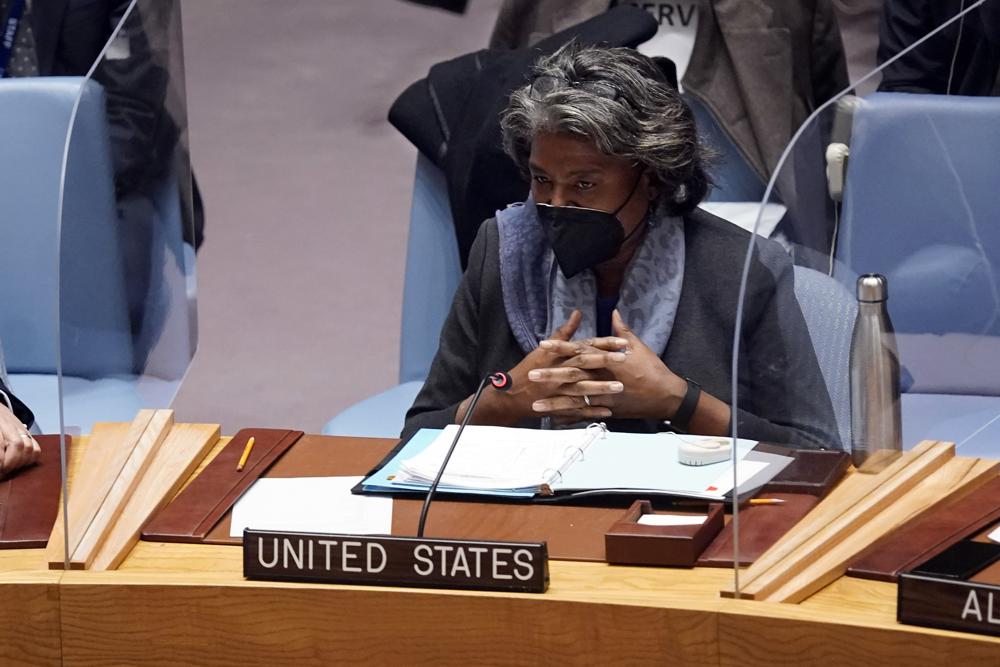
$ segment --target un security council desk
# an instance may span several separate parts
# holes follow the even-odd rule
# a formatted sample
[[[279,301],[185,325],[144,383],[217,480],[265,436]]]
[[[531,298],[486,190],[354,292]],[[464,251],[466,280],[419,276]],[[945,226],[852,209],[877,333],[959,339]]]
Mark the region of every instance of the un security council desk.
[[[551,559],[549,587],[544,594],[510,593],[250,581],[243,578],[242,549],[226,544],[184,544],[135,539],[134,534],[116,570],[50,569],[46,549],[0,549],[0,664],[86,664],[317,665],[350,663],[443,664],[535,664],[541,661],[575,664],[778,665],[963,665],[1000,663],[1000,638],[901,624],[896,621],[897,584],[841,575],[798,604],[727,598],[719,593],[733,584],[733,569],[634,567]],[[394,444],[389,440],[308,437],[354,454],[358,464],[370,465]],[[70,499],[84,478],[80,463],[95,446],[95,435],[74,438],[70,452]],[[484,537],[517,526],[523,506],[509,505],[492,526],[480,526]],[[188,485],[231,439],[215,437],[196,467],[185,471]],[[446,530],[445,521],[434,524],[433,510],[428,532]],[[435,511],[447,519],[449,502],[442,501]],[[990,619],[1000,615],[1000,600],[989,611]],[[127,506],[118,520],[125,522],[131,510]]]

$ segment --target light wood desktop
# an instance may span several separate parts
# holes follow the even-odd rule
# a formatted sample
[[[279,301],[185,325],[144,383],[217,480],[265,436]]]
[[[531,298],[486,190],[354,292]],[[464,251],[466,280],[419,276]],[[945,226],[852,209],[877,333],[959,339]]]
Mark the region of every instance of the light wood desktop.
[[[528,664],[544,660],[575,664],[795,665],[884,664],[926,665],[993,664],[1000,655],[1000,639],[898,624],[895,619],[895,584],[842,577],[798,605],[721,598],[719,591],[732,584],[732,570],[705,568],[690,570],[609,566],[599,563],[552,561],[550,591],[537,595],[250,582],[242,579],[242,553],[238,547],[139,542],[117,571],[48,571],[44,549],[0,551],[0,664],[281,664],[318,665],[367,662],[458,664]],[[84,436],[74,450],[88,446]]]

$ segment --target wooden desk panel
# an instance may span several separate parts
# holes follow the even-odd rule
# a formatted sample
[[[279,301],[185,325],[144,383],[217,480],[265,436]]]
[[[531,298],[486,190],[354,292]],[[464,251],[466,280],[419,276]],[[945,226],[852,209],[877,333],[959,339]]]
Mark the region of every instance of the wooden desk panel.
[[[710,568],[689,570],[608,566],[600,563],[552,561],[551,588],[545,595],[334,586],[243,581],[241,551],[233,547],[139,542],[117,572],[43,571],[43,550],[0,552],[0,664],[82,664],[198,664],[219,665],[282,664],[318,665],[381,661],[446,664],[527,664],[547,660],[578,664],[807,665],[872,664],[942,665],[992,664],[1000,653],[1000,639],[896,624],[894,584],[843,577],[799,605],[724,599],[717,593],[732,580],[731,570]]]
[[[244,581],[239,575],[239,558],[232,547],[139,543],[121,571],[104,573],[69,572],[62,579],[63,649],[86,664],[99,664],[112,658],[138,659],[138,643],[152,664],[194,659],[213,664],[266,664],[279,659],[319,665],[333,659],[410,662],[523,664],[538,661],[540,655],[559,656],[563,662],[590,664],[614,662],[661,664],[674,657],[678,664],[781,665],[897,664],[939,666],[946,655],[957,666],[982,658],[984,665],[1000,653],[1000,639],[901,625],[895,622],[895,585],[843,578],[800,605],[724,599],[717,595],[732,573],[716,568],[681,570],[606,566],[602,564],[559,561],[551,563],[552,588],[544,595],[386,589]],[[210,659],[196,654],[209,643],[217,653]],[[115,631],[127,622],[130,632]]]
[[[69,572],[63,582],[64,651],[78,664],[97,665],[114,661],[159,664],[197,663],[206,665],[285,664],[316,665],[363,663],[428,664],[529,664],[556,659],[559,663],[594,664],[623,660],[634,663],[656,663],[671,655],[682,665],[717,665],[716,620],[712,612],[601,603],[587,604],[529,596],[460,594],[426,591],[340,587],[229,585],[201,582],[192,584],[165,583],[159,575],[130,576],[129,582],[104,582]]]
[[[60,665],[62,660],[59,573],[44,569],[13,571],[5,569],[10,560],[0,561],[0,665]],[[42,566],[44,559],[44,549],[35,549],[28,559]]]
[[[62,664],[59,594],[60,573],[48,570],[45,548],[29,549],[0,549],[0,665],[58,665]]]
[[[908,667],[941,667],[945,665],[993,665],[1000,654],[1000,644],[989,644],[969,635],[942,636],[909,626],[890,628],[789,619],[755,614],[727,614],[719,617],[719,664],[723,667],[745,667],[749,665],[797,665],[801,667],[813,667],[904,665]],[[762,605],[784,604],[763,602]]]

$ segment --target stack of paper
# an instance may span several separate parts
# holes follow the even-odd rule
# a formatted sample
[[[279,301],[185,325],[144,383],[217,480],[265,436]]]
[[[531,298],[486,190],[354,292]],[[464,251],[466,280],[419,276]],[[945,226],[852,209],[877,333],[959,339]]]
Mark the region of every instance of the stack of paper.
[[[553,431],[482,426],[467,427],[446,468],[440,484],[450,487],[486,489],[536,489],[559,479],[562,473],[572,462],[580,457],[593,440],[603,433],[590,429],[580,429]],[[459,426],[452,425],[445,428],[430,445],[414,456],[401,462],[394,481],[401,484],[431,484],[437,475]]]
[[[678,460],[678,445],[700,437],[665,433],[647,434],[595,432],[584,430],[548,430],[471,426],[465,429],[439,486],[442,491],[529,498],[537,494],[567,495],[620,493],[663,494],[717,500],[732,492],[734,479],[733,463],[729,460],[701,466],[682,465]],[[441,431],[425,429],[416,434],[376,472],[364,480],[362,489],[367,492],[426,491],[439,469],[457,428],[453,426]],[[757,442],[743,439],[736,441],[736,484],[739,495],[767,483],[791,461],[791,457],[752,451]]]

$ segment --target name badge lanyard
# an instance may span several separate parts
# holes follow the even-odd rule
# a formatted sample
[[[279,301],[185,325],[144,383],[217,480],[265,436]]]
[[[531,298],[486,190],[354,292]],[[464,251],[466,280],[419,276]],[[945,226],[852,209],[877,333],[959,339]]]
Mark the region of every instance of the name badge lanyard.
[[[16,36],[25,8],[26,0],[13,0],[9,13],[4,23],[3,30],[2,39],[0,39],[0,79],[5,78],[11,57]]]

